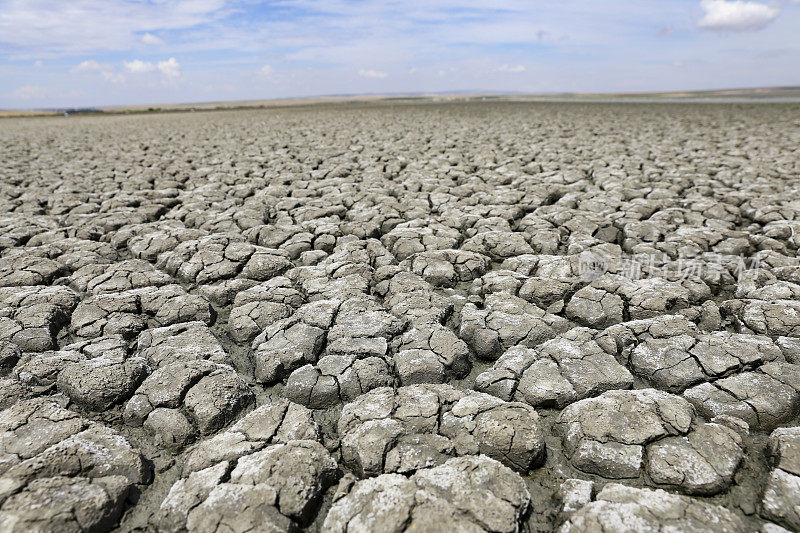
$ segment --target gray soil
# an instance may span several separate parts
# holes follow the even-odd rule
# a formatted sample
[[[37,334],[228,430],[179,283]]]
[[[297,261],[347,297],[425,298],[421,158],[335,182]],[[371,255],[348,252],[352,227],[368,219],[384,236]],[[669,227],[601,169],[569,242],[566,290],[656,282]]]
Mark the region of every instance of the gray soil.
[[[486,103],[314,106],[264,110],[0,121],[0,531],[603,531],[800,531],[800,104]]]

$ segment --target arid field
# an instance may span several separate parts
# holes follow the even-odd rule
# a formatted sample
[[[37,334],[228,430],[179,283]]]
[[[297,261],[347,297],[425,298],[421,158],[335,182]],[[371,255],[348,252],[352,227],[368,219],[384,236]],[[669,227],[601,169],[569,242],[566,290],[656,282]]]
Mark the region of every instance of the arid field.
[[[526,532],[718,531],[775,533],[800,530],[800,104],[653,104],[476,102],[315,105],[240,111],[0,119],[0,531],[339,532],[459,531]]]

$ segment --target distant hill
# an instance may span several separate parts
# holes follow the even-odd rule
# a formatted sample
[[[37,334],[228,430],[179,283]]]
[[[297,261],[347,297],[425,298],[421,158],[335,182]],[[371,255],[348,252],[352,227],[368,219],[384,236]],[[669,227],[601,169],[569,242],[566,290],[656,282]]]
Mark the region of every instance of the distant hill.
[[[569,93],[542,95],[525,95],[526,97],[550,99],[559,98],[583,99],[587,100],[600,99],[641,99],[656,100],[660,99],[679,100],[696,100],[751,99],[755,100],[768,99],[800,99],[800,86],[746,88],[736,89],[724,89],[697,91],[642,92],[622,93]]]
[[[469,91],[438,93],[419,93],[336,95],[280,99],[188,103],[152,104],[120,106],[104,106],[76,109],[0,110],[0,117],[16,117],[45,116],[69,114],[141,114],[165,112],[184,112],[218,110],[249,109],[303,105],[338,104],[377,102],[398,103],[460,101],[589,101],[649,101],[748,102],[792,101],[800,103],[800,86],[775,87],[726,89],[694,91],[595,93],[543,93],[537,94],[515,93],[502,93],[486,91]]]

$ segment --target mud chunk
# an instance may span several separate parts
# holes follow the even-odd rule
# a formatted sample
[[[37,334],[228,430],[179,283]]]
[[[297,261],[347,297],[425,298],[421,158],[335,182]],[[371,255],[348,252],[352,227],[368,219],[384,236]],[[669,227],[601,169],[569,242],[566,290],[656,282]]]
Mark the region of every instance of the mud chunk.
[[[138,354],[155,367],[160,367],[177,362],[190,362],[204,360],[225,364],[231,364],[230,358],[221,345],[207,327],[202,322],[189,322],[160,328],[155,328],[144,331],[137,337],[137,344]]]
[[[224,483],[213,488],[206,499],[199,505],[190,511],[186,523],[186,528],[190,531],[247,531],[254,530],[277,533],[298,531],[297,527],[291,519],[281,514],[277,507],[277,493],[271,486],[260,484],[253,486]]]
[[[435,286],[451,287],[460,282],[470,282],[484,274],[488,269],[490,261],[488,257],[479,253],[468,251],[445,249],[446,250],[426,251],[415,254],[402,262],[401,267],[406,268],[411,272],[418,275]]]
[[[688,431],[694,418],[694,410],[688,402],[680,397],[652,389],[628,391],[608,391],[597,397],[582,400],[568,406],[558,416],[554,429],[561,436],[565,451],[574,466],[580,470],[613,479],[638,477],[642,466],[644,446],[663,437],[685,435]]]
[[[118,293],[101,294],[89,297],[78,305],[72,315],[70,330],[76,337],[89,338],[118,334],[128,338],[133,338],[146,328],[150,319],[155,327],[187,322],[198,321],[208,324],[212,323],[213,311],[207,301],[202,297],[188,294],[183,288],[177,285],[167,285],[154,289],[135,289]]]
[[[183,467],[183,476],[223,461],[232,461],[259,450],[272,443],[283,443],[293,440],[319,440],[320,434],[319,428],[312,418],[311,411],[300,405],[282,399],[274,403],[261,406],[248,414],[225,431],[199,443],[188,451]]]
[[[418,276],[395,267],[396,271],[391,278],[378,282],[375,287],[375,291],[384,297],[384,304],[389,311],[398,317],[407,319],[414,325],[443,324],[451,315],[454,308],[453,302],[448,298],[436,293],[433,286]],[[376,276],[383,276],[384,272],[376,272]]]
[[[511,270],[501,269],[489,271],[483,276],[473,281],[470,287],[469,294],[483,297],[494,292],[503,292],[514,295],[518,295],[520,289],[529,277]]]
[[[761,502],[761,516],[793,530],[800,528],[800,510],[797,503],[800,496],[800,476],[789,473],[781,469],[775,469],[770,474]]]
[[[231,367],[202,360],[188,363],[172,363],[161,367],[144,380],[134,395],[125,405],[123,416],[127,425],[138,426],[143,424],[157,435],[165,445],[173,449],[190,440],[196,432],[188,430],[190,423],[201,434],[206,435],[214,432],[233,421],[237,415],[254,403],[254,395],[246,384]],[[168,408],[159,412],[158,408]]]
[[[711,290],[702,281],[688,279],[678,282],[656,277],[640,279],[630,279],[620,275],[606,274],[596,280],[576,293],[567,305],[566,313],[568,317],[588,326],[597,328],[609,326],[627,319],[632,320],[644,319],[676,311],[701,302],[711,296]]]
[[[236,468],[230,473],[230,482],[243,485],[267,485],[276,490],[279,508],[282,514],[303,521],[307,519],[312,507],[316,502],[323,489],[335,481],[337,464],[320,443],[313,441],[292,441],[285,443],[270,445],[263,449],[239,459]]]
[[[406,321],[396,317],[386,311],[375,301],[365,298],[351,298],[343,302],[339,308],[333,326],[328,334],[329,344],[335,342],[339,339],[362,338],[377,338],[390,339],[402,332],[406,326]],[[347,352],[343,348],[342,353]]]
[[[152,262],[155,262],[160,254],[174,249],[179,243],[197,239],[204,234],[201,230],[186,228],[182,223],[169,227],[165,221],[158,225],[150,228],[144,227],[129,227],[131,235],[127,242],[127,246],[134,257]]]
[[[198,288],[198,293],[202,295],[215,305],[222,307],[232,304],[237,294],[250,288],[258,284],[258,281],[249,279],[236,278],[221,281],[217,283],[204,285]]]
[[[148,262],[137,259],[109,265],[100,263],[87,265],[79,269],[70,276],[70,285],[80,292],[88,292],[92,294],[115,293],[147,287],[157,287],[167,285],[173,282],[172,278],[167,274],[157,270]]]
[[[284,277],[277,277],[269,281],[249,288],[237,294],[234,300],[228,322],[230,334],[234,341],[241,343],[249,342],[268,326],[291,315],[303,302],[303,297],[290,280]]]
[[[559,528],[559,533],[574,533],[596,529],[609,532],[619,532],[632,530],[643,531],[658,531],[668,527],[670,531],[735,532],[747,532],[747,527],[737,515],[725,508],[685,496],[674,495],[661,490],[639,489],[612,483],[605,486],[597,495],[594,501],[589,503],[573,514],[567,522]]]
[[[420,369],[434,372],[436,377],[441,375],[443,379],[448,376],[459,378],[467,374],[470,368],[469,353],[468,346],[449,329],[438,324],[427,324],[411,328],[404,333],[399,341],[398,353],[393,357],[397,366],[401,351],[410,351],[414,354],[421,355],[422,366],[410,365],[408,374],[398,368],[398,374],[402,382],[404,375],[416,374],[418,379],[423,380],[419,373]],[[437,381],[418,381],[418,383],[434,383]]]
[[[769,441],[769,452],[774,466],[796,475],[800,475],[800,427],[788,427],[774,430],[770,436]]]
[[[314,363],[305,365],[293,371],[288,379],[284,394],[290,400],[315,409],[344,401],[350,401],[374,388],[392,385],[394,381],[394,364],[389,356],[390,343],[406,328],[407,322],[387,313],[374,299],[362,298],[348,298],[339,305],[333,323],[327,334],[324,356]],[[302,328],[312,334],[314,344],[318,341],[319,332]]]
[[[71,411],[66,409],[53,399],[47,398],[34,398],[20,401],[2,412],[0,419],[0,464],[9,465],[33,457],[52,445],[62,441],[88,427],[88,421]]]
[[[438,359],[437,355],[432,350],[414,349],[400,351],[394,356],[394,360],[398,376],[402,385],[407,385],[423,383],[440,383],[444,382],[445,376],[445,370],[444,366]]]
[[[577,291],[567,305],[565,315],[571,319],[590,327],[602,328],[624,321],[624,301],[620,296],[591,286],[587,286]]]
[[[780,336],[775,340],[775,344],[778,346],[787,362],[794,364],[800,364],[800,339]]]
[[[536,348],[517,346],[506,351],[494,364],[491,369],[478,375],[475,384],[476,390],[489,393],[505,400],[523,401],[535,407],[562,407],[577,400],[597,395],[608,390],[632,388],[634,377],[596,342],[594,332],[585,328],[574,328],[554,339],[547,341]]]
[[[0,378],[0,410],[3,410],[15,404],[19,401],[32,397],[34,394],[30,387],[18,380],[13,378]]]
[[[487,296],[482,310],[470,302],[462,308],[459,335],[479,357],[496,360],[506,349],[519,344],[529,347],[533,347],[553,338],[571,328],[573,324],[564,318],[551,314],[517,297],[506,294],[498,293]]]
[[[227,524],[230,528],[240,524],[252,524],[259,519],[258,529],[281,531],[294,530],[298,523],[306,523],[315,509],[324,490],[338,479],[338,465],[322,445],[312,440],[290,440],[284,443],[269,445],[260,450],[242,455],[232,461],[223,461],[204,469],[187,473],[173,485],[153,520],[154,525],[167,531],[202,530],[209,524]]]
[[[314,365],[308,364],[294,371],[288,378],[284,394],[289,400],[314,409],[326,408],[333,404],[353,400],[372,389],[392,385],[394,380],[390,367],[385,358],[370,355],[368,351],[365,357],[350,355],[331,355],[323,357]],[[362,342],[362,346],[371,351],[371,346],[365,346]],[[381,348],[385,352],[385,345]]]
[[[676,486],[688,494],[697,495],[712,495],[726,490],[731,484],[735,473],[744,456],[740,436],[732,430],[719,424],[703,424],[690,431],[686,437],[669,437],[656,442],[647,447],[647,472],[656,484]]]
[[[561,512],[563,516],[568,516],[592,501],[594,494],[594,482],[577,479],[568,479],[560,485],[557,496],[562,506]]]
[[[78,305],[73,314],[70,329],[77,337],[90,338],[114,334],[120,334],[127,338],[134,337],[147,326],[144,318],[140,316],[141,312],[140,300],[134,292],[89,297]]]
[[[534,253],[534,250],[528,242],[525,233],[505,231],[486,231],[478,234],[464,242],[460,249],[475,252],[488,256],[494,260],[500,260],[524,254]]]
[[[273,383],[284,378],[293,371],[303,365],[316,363],[324,347],[326,338],[326,330],[299,320],[300,316],[292,319],[279,322],[265,332],[264,341],[257,345],[254,356],[255,362],[255,376],[258,381],[264,383]]]
[[[646,340],[635,347],[630,356],[631,369],[639,375],[647,378],[655,385],[662,389],[672,392],[680,392],[690,386],[704,381],[708,381],[764,363],[783,359],[780,350],[769,337],[725,332],[716,332],[694,336],[686,334],[672,337]]]
[[[216,233],[194,240],[182,242],[170,251],[166,251],[158,256],[157,265],[171,275],[186,283],[194,283],[201,285],[235,277],[244,267],[256,251],[257,247],[243,241],[243,237],[230,234]]]
[[[174,324],[199,321],[211,326],[215,318],[215,313],[206,299],[196,294],[189,294],[182,286],[172,284],[160,287],[156,290],[138,289],[133,292],[139,296],[143,313],[152,321],[153,327],[166,326]]]
[[[185,415],[178,409],[173,409],[162,407],[158,407],[149,413],[142,426],[154,436],[154,442],[157,446],[161,446],[169,450],[177,452],[187,445],[194,441],[198,435],[198,430],[194,428]]]
[[[144,359],[136,357],[127,359],[100,357],[69,364],[58,374],[57,383],[58,389],[79,405],[97,411],[102,411],[129,398],[137,387],[146,377],[149,369]]]
[[[0,508],[0,527],[5,531],[22,533],[43,528],[52,530],[75,531],[107,530],[113,527],[121,513],[131,485],[123,476],[109,476],[91,479],[83,478],[50,477],[36,480],[27,485],[23,490],[8,497]]]
[[[20,287],[0,287],[0,341],[8,341],[16,345],[24,352],[39,352],[57,349],[56,334],[69,320],[70,314],[79,302],[79,296],[69,288],[61,286],[22,286]]]
[[[242,277],[262,281],[268,280],[284,272],[292,266],[288,253],[283,251],[264,249],[260,249],[253,254],[244,266],[241,273]]]
[[[42,398],[21,401],[0,414],[0,527],[5,531],[24,531],[44,529],[84,530],[111,529],[116,523],[132,485],[149,483],[153,474],[144,458],[127,440],[111,429],[84,419],[60,406],[55,400]]]
[[[413,221],[399,224],[390,231],[381,237],[381,241],[395,256],[400,262],[416,253],[425,251],[442,250],[456,248],[461,238],[459,231],[455,229],[434,221],[426,224],[421,221]]]
[[[722,304],[723,311],[735,317],[736,321],[740,326],[758,334],[773,336],[800,337],[800,303],[792,300],[776,300],[772,301],[756,300],[728,300]]]
[[[238,413],[254,402],[254,396],[244,381],[235,373],[226,368],[221,368],[204,376],[198,383],[188,390],[184,398],[184,404],[196,421],[199,431],[203,434],[209,434],[232,422]]]
[[[74,476],[94,478],[109,476],[123,476],[132,484],[149,482],[151,475],[150,469],[139,452],[132,447],[129,442],[113,430],[98,424],[92,424],[86,429],[48,447],[34,456],[12,466],[1,474],[3,478],[21,480],[28,482],[34,479],[58,476]]]
[[[38,353],[33,352],[24,354],[12,373],[12,376],[21,382],[31,387],[38,392],[44,392],[52,389],[59,375],[68,365],[85,361],[87,355],[71,350],[61,350],[59,351],[49,351]]]
[[[260,381],[269,383],[281,378],[304,363],[314,363],[321,352],[325,341],[325,330],[302,322],[298,322],[284,330],[280,330],[268,340],[259,346],[256,356],[256,377]]]
[[[187,521],[190,511],[206,500],[213,489],[220,484],[230,471],[230,463],[224,461],[215,465],[193,473],[175,482],[152,519],[152,523],[161,530],[172,532],[185,531]]]
[[[545,277],[535,276],[526,280],[519,289],[518,296],[531,303],[541,308],[554,313],[560,311],[564,306],[564,302],[569,294],[576,292],[577,281],[561,280]]]
[[[769,452],[774,469],[770,473],[762,498],[761,507],[761,516],[793,530],[800,528],[800,509],[798,503],[800,496],[800,428],[796,427],[775,429],[770,436],[769,443]]]
[[[754,371],[744,372],[709,383],[703,383],[685,391],[683,396],[696,407],[699,413],[709,418],[721,415],[731,415],[742,419],[754,429],[769,430],[795,416],[800,410],[800,367],[783,362],[771,362],[763,365]]]
[[[544,442],[537,412],[525,404],[504,402],[493,397],[479,393],[465,393],[448,385],[414,385],[393,390],[385,388],[375,389],[343,407],[338,426],[342,441],[342,455],[344,462],[365,476],[391,472],[412,472],[418,469],[440,464],[450,456],[484,453],[519,471],[526,472],[540,463],[543,457]]]
[[[0,287],[28,286],[37,285],[48,285],[58,276],[63,274],[66,270],[64,265],[49,258],[30,255],[19,255],[15,257],[6,257],[0,258]]]
[[[387,474],[357,482],[346,495],[335,501],[322,526],[326,531],[339,532],[358,530],[397,532],[418,530],[439,530],[443,529],[506,532],[516,531],[530,504],[530,495],[522,479],[516,474],[496,461],[484,456],[452,458],[440,466],[421,470],[409,478],[396,474]]]

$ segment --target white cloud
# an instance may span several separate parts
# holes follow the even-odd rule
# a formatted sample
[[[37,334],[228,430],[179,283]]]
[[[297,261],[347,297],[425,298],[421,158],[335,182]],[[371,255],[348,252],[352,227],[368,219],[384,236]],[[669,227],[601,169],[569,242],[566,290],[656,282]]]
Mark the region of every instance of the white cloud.
[[[501,72],[516,73],[520,73],[525,72],[526,68],[522,65],[510,66],[512,65],[505,64],[496,69]]]
[[[386,72],[370,69],[368,70],[362,69],[358,71],[358,75],[365,78],[384,79],[388,77],[388,75]]]
[[[138,59],[130,61],[123,61],[123,65],[125,70],[133,74],[144,74],[158,71],[164,76],[169,79],[177,79],[181,77],[180,64],[173,56],[166,60],[155,63]],[[108,81],[116,81],[107,77]]]
[[[124,83],[126,79],[124,75],[120,73],[116,73],[112,70],[107,70],[102,73],[104,80],[111,83],[117,84]]]
[[[31,51],[45,51],[59,55],[91,51],[128,50],[131,44],[142,41],[141,33],[157,30],[177,30],[190,28],[224,18],[226,11],[226,0],[180,0],[164,1],[80,0],[3,0],[0,4],[0,31],[3,43]]]
[[[168,78],[172,79],[176,79],[180,77],[180,65],[173,56],[167,60],[158,62],[157,66],[158,70]]]
[[[791,45],[800,5],[789,0],[748,0],[604,3],[585,0],[544,4],[527,0],[500,0],[490,6],[478,0],[409,0],[405,2],[353,2],[349,0],[275,0],[287,13],[268,18],[259,2],[219,0],[0,0],[0,108],[20,103],[9,96],[18,87],[29,84],[46,87],[53,106],[78,103],[65,97],[65,87],[86,88],[81,104],[152,102],[178,98],[185,100],[216,100],[372,91],[391,80],[397,91],[439,91],[481,88],[503,90],[571,91],[662,90],[699,89],[714,86],[778,85],[791,83],[791,73],[800,67],[800,54]],[[714,38],[714,31],[722,26],[716,5],[733,6],[746,4],[779,14],[762,33],[738,35],[740,42]],[[592,49],[603,61],[603,68],[587,77],[584,52]],[[179,68],[165,67],[169,73],[179,72],[180,88],[157,65],[174,55]],[[542,58],[534,64],[507,51],[526,50],[530,44]],[[69,75],[64,71],[96,57],[96,69]],[[659,34],[679,36],[676,50],[652,40]],[[145,44],[147,33],[168,42],[162,46]],[[122,64],[123,59],[142,68],[146,72],[134,73]],[[384,72],[386,78],[369,78],[368,69]],[[45,56],[49,60],[38,70],[31,65]],[[486,73],[497,79],[483,88]],[[638,61],[630,62],[630,50],[637,50]],[[686,62],[682,69],[672,63],[675,58]],[[525,72],[512,73],[522,60]],[[265,61],[275,70],[265,74]],[[730,53],[732,44],[742,53]]]
[[[121,73],[117,73],[112,65],[102,64],[94,60],[85,60],[69,71],[75,73],[99,73],[105,81],[116,84],[125,82],[125,76]],[[136,64],[135,60],[132,64]]]
[[[31,85],[26,85],[20,87],[11,93],[11,96],[14,98],[23,100],[36,99],[42,99],[46,97],[47,93],[46,89],[37,86]]]
[[[123,65],[125,69],[132,73],[143,73],[153,71],[156,67],[151,63],[142,61],[138,59],[129,62],[127,61],[123,61]]]
[[[780,11],[778,7],[757,2],[738,0],[731,1],[725,0],[702,0],[701,6],[705,14],[698,24],[701,28],[719,31],[741,31],[756,30],[764,27],[776,18]]]
[[[124,83],[126,79],[124,75],[116,72],[114,67],[108,64],[101,64],[94,60],[85,60],[69,71],[73,73],[79,73],[92,74],[99,73],[106,82],[117,84]]]
[[[269,65],[264,65],[260,70],[261,75],[270,76],[276,71]]]
[[[94,60],[85,60],[78,65],[72,69],[72,72],[97,72],[105,69],[101,66],[98,62]]]
[[[141,39],[142,43],[149,45],[164,45],[165,41],[158,37],[148,32],[142,35]]]

